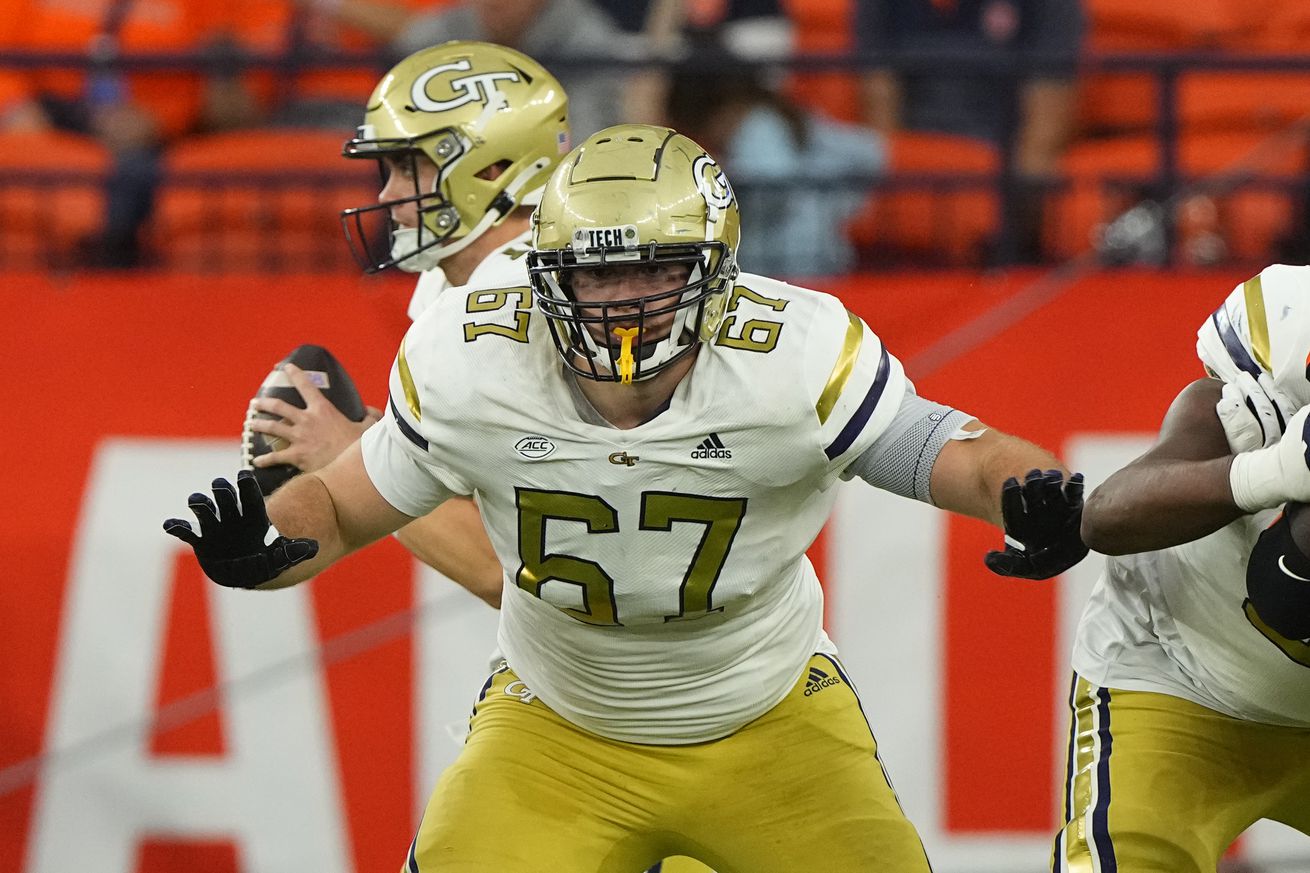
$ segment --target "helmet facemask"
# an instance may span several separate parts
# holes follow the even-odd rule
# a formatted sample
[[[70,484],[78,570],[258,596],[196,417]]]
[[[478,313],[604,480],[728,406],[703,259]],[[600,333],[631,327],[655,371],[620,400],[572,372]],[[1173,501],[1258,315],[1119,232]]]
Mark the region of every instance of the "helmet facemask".
[[[445,259],[477,238],[485,226],[476,234],[470,232],[450,245],[444,245],[460,228],[461,216],[444,191],[443,182],[469,150],[457,131],[450,129],[437,130],[423,137],[388,139],[369,138],[368,125],[362,125],[358,136],[347,143],[343,152],[346,157],[377,160],[382,185],[387,185],[390,173],[405,172],[413,186],[414,194],[366,206],[342,210],[341,221],[352,253],[365,273],[376,273],[393,266],[409,272],[419,272],[435,268]],[[408,203],[416,203],[419,222],[413,227],[404,227],[392,219],[392,209]],[[425,158],[436,166],[430,190],[424,191],[420,179],[420,167]],[[486,226],[503,216],[495,213]]]
[[[721,299],[735,270],[729,248],[719,241],[691,244],[648,244],[638,247],[608,246],[584,247],[585,238],[580,235],[573,248],[529,253],[530,278],[538,310],[546,317],[554,342],[566,366],[578,375],[597,381],[637,382],[652,377],[693,352],[700,342],[712,337],[722,313]],[[679,286],[629,299],[600,301],[580,301],[573,287],[580,271],[610,268],[637,270],[654,265],[686,267],[688,275]],[[667,331],[660,323],[668,320]]]
[[[536,307],[546,319],[558,352],[569,370],[590,380],[632,383],[654,376],[695,353],[700,344],[713,340],[722,319],[727,293],[738,274],[735,253],[740,237],[739,211],[730,184],[712,157],[687,137],[663,127],[627,123],[598,131],[572,151],[551,175],[533,219],[533,243],[528,266]],[[677,264],[686,271],[676,275],[660,268]],[[646,269],[652,272],[624,275],[626,268]],[[585,270],[609,271],[604,275],[586,275]]]

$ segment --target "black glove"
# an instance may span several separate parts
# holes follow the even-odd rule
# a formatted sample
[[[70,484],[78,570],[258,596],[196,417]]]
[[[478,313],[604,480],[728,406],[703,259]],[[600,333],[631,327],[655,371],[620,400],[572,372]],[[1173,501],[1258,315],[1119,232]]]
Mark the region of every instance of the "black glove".
[[[193,493],[188,499],[188,504],[198,520],[201,534],[197,535],[188,521],[174,518],[163,522],[165,532],[182,540],[192,547],[203,570],[214,582],[227,587],[250,589],[273,579],[289,567],[316,556],[319,542],[312,539],[290,539],[280,535],[269,544],[264,542],[270,527],[262,495],[252,471],[243,470],[238,473],[237,488],[223,478],[212,481],[214,500],[201,493]],[[241,506],[237,505],[239,488]]]
[[[1061,573],[1078,563],[1089,551],[1080,536],[1084,484],[1082,473],[1072,474],[1067,483],[1059,470],[1042,471],[1034,469],[1027,474],[1023,483],[1012,477],[1003,484],[1001,499],[1006,545],[1004,551],[990,551],[984,558],[989,570],[1000,575],[1032,579],[1046,579]]]

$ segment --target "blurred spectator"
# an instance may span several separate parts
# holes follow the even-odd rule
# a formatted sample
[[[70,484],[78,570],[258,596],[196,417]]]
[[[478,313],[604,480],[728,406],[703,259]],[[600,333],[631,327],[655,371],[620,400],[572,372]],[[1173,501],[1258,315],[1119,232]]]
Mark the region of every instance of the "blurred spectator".
[[[720,48],[693,44],[688,67],[672,76],[668,113],[671,125],[697,141],[720,161],[735,182],[743,227],[738,259],[749,272],[811,277],[846,272],[855,266],[855,250],[841,229],[867,200],[873,177],[884,169],[886,158],[882,137],[866,128],[834,121],[797,106]]]
[[[916,56],[972,56],[984,61],[1029,63],[1032,72],[1017,78],[1002,73],[985,74],[944,64],[930,71],[897,72],[894,68],[876,69],[864,77],[864,119],[877,130],[889,136],[902,129],[953,134],[999,145],[1007,141],[1007,125],[1014,123],[1012,162],[1021,182],[1038,184],[1055,176],[1058,162],[1070,139],[1075,113],[1076,67],[1086,25],[1081,0],[856,0],[854,28],[857,49],[863,53],[912,59]],[[1021,259],[1036,258],[1040,223],[1040,189],[1012,198],[1018,208],[1005,217],[1019,238]]]
[[[394,56],[401,57],[425,47],[451,40],[484,40],[508,46],[545,61],[570,96],[570,124],[576,141],[617,122],[646,120],[652,108],[632,105],[628,89],[629,74],[585,61],[638,60],[645,56],[642,39],[624,31],[590,0],[465,0],[441,9],[413,12],[393,0],[295,0],[299,5],[329,12],[339,20],[360,28],[387,45]],[[551,62],[565,62],[556,70]]]
[[[622,28],[630,32],[649,32],[660,29],[660,19],[675,19],[680,29],[717,32],[724,45],[737,56],[755,59],[773,59],[789,57],[794,48],[794,26],[779,0],[597,0],[597,4]]]
[[[668,124],[670,120],[660,114],[660,108],[668,106],[670,93],[669,65],[687,58],[703,43],[710,41],[738,58],[765,61],[789,57],[793,49],[795,28],[776,0],[636,0],[630,3],[619,0],[598,0],[599,5],[621,20],[624,28],[631,31],[640,31],[648,57],[662,61],[661,65],[648,67],[633,74],[627,84],[628,108],[643,107],[636,119]]]
[[[84,69],[38,69],[22,77],[21,92],[12,92],[2,118],[5,130],[52,128],[92,136],[112,153],[112,167],[106,183],[106,211],[100,235],[85,241],[83,257],[89,265],[113,267],[134,266],[139,259],[139,231],[152,210],[159,179],[160,150],[165,143],[187,133],[237,123],[251,113],[247,96],[230,69],[206,76],[198,73],[132,71],[122,68],[121,57],[182,53],[220,47],[224,21],[208,5],[179,0],[106,0],[69,3],[56,0],[17,0],[10,21],[12,45],[32,51],[87,54],[92,64]]]

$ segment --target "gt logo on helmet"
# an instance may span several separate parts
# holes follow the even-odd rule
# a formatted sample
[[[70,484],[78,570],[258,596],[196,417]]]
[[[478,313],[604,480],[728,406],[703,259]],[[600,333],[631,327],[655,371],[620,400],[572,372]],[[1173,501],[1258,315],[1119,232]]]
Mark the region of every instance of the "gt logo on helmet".
[[[411,89],[411,100],[416,111],[441,112],[455,109],[473,102],[487,103],[498,90],[496,83],[500,81],[520,81],[519,73],[511,71],[489,72],[451,78],[449,82],[450,90],[455,96],[451,99],[440,100],[434,99],[428,94],[428,84],[439,75],[450,72],[466,72],[472,69],[471,61],[466,58],[451,63],[440,65],[428,70],[416,78]]]
[[[734,192],[723,171],[709,154],[703,154],[695,160],[692,169],[697,188],[709,205],[718,209],[725,209],[734,201]]]

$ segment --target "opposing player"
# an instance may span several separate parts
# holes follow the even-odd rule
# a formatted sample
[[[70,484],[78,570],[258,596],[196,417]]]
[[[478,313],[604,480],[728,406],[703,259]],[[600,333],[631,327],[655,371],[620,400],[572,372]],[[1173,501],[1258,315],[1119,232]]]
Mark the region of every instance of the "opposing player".
[[[408,309],[413,320],[443,292],[460,295],[463,285],[513,285],[525,283],[530,216],[547,178],[568,148],[567,97],[557,80],[534,60],[513,49],[485,42],[457,41],[419,51],[401,61],[384,76],[369,99],[358,135],[344,146],[347,158],[378,161],[384,182],[377,204],[346,210],[342,217],[353,252],[368,273],[394,266],[420,275]],[[397,537],[416,556],[491,604],[499,605],[504,577],[471,499],[451,500],[398,532]],[[250,419],[249,428],[286,439],[288,448],[254,458],[257,467],[289,464],[305,471],[319,470],[354,442],[375,418],[356,423],[343,416],[300,371],[293,368],[287,374],[307,402],[304,410],[274,399],[256,398],[251,409],[280,415],[280,420]]]
[[[739,220],[733,191],[712,158],[687,138],[665,128],[626,124],[594,134],[552,174],[535,219],[530,284],[441,296],[413,325],[395,361],[387,416],[320,473],[291,480],[268,505],[280,533],[271,537],[259,494],[248,479],[214,482],[214,499],[191,495],[201,532],[174,518],[164,528],[192,545],[210,578],[229,587],[272,588],[290,585],[457,494],[476,494],[495,549],[510,572],[498,635],[508,663],[489,678],[476,706],[468,742],[433,794],[408,858],[409,870],[630,873],[674,853],[694,857],[723,873],[790,873],[820,864],[827,871],[928,871],[923,848],[890,787],[858,699],[822,625],[822,592],[805,552],[828,515],[839,479],[858,476],[882,488],[998,523],[1004,518],[1012,542],[987,562],[1003,573],[1043,578],[1061,572],[1086,554],[1077,532],[1082,488],[1048,452],[915,394],[897,361],[863,322],[830,296],[737,271]]]
[[[1306,557],[1308,522],[1300,506],[1282,514],[1285,501],[1310,501],[1310,458],[1306,445],[1310,395],[1306,366],[1310,345],[1310,267],[1273,266],[1238,287],[1200,328],[1197,351],[1210,376],[1190,383],[1173,400],[1154,446],[1095,490],[1086,507],[1082,531],[1091,548],[1111,555],[1084,613],[1076,636],[1065,823],[1054,842],[1054,871],[1213,873],[1230,842],[1256,820],[1270,817],[1310,834],[1310,587],[1310,558]]]

